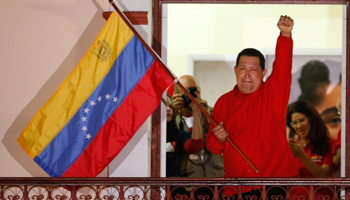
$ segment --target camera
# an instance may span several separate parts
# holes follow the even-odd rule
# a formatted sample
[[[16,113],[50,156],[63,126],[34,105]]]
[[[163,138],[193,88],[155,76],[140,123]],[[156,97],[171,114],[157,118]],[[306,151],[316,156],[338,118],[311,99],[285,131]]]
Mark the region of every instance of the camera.
[[[185,108],[189,108],[189,104],[190,105],[192,101],[188,96],[187,94],[183,94],[182,97],[184,100],[184,106]],[[192,96],[196,98],[198,96],[194,93],[197,92],[197,88],[195,87],[190,87],[189,86],[188,91]]]

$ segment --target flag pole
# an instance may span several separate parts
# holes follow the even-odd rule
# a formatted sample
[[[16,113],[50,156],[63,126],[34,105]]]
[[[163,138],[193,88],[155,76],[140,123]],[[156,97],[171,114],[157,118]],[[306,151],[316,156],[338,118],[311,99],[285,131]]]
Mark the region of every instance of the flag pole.
[[[162,60],[155,51],[151,48],[149,46],[142,38],[134,28],[131,24],[127,17],[125,16],[123,12],[120,11],[113,1],[114,0],[109,0],[109,2],[113,7],[118,14],[126,23],[130,29],[131,29],[141,42],[147,49],[157,61],[160,65],[168,74],[174,81],[184,92],[196,105],[207,118],[216,126],[217,126],[217,124],[212,118],[204,109],[184,87],[178,80],[176,76],[172,73]],[[253,164],[245,155],[236,145],[227,135],[226,139],[238,152],[244,159],[253,169],[257,174],[259,171]]]

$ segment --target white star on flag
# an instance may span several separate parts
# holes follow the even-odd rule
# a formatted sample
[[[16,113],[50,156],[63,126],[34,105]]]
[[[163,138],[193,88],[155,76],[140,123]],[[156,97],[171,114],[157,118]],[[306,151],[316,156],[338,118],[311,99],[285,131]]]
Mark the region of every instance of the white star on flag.
[[[82,126],[84,127],[80,130],[83,130],[85,132],[87,129],[88,131],[87,126]]]
[[[100,96],[97,98],[98,102],[102,101],[102,97]]]
[[[109,92],[106,96],[105,94],[106,99],[109,99],[110,97]]]
[[[81,118],[83,122],[86,121],[87,121],[87,117],[84,116]]]
[[[93,101],[90,101],[90,104],[92,107],[97,104]]]
[[[117,102],[118,100],[117,96],[116,98],[115,96],[113,99],[114,102]]]
[[[90,139],[92,137],[90,133],[88,134],[86,134],[86,139]]]
[[[84,113],[88,113],[90,110],[87,108],[85,108],[84,111]]]

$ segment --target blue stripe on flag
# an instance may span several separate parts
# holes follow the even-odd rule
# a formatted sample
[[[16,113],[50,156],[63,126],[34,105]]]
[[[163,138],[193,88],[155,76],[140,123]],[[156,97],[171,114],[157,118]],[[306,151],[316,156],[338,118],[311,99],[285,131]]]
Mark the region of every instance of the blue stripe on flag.
[[[85,102],[75,115],[52,141],[42,152],[41,154],[34,159],[50,176],[55,177],[60,176],[71,166],[93,139],[112,114],[119,106],[130,92],[142,78],[154,61],[153,57],[135,35],[133,37],[118,57],[110,71],[91,95]],[[109,99],[106,98],[110,95]]]

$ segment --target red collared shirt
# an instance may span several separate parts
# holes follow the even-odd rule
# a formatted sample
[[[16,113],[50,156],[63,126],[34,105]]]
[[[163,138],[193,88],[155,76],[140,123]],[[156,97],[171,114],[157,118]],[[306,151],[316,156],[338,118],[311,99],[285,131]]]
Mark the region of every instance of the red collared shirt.
[[[292,39],[281,36],[278,37],[276,49],[276,58],[273,67],[273,72],[262,86],[257,90],[251,94],[245,95],[239,91],[237,86],[231,91],[221,96],[215,105],[212,116],[216,122],[224,122],[224,126],[229,134],[229,136],[238,147],[257,168],[260,173],[256,173],[231,145],[226,141],[224,144],[219,142],[213,132],[214,124],[210,124],[209,131],[206,137],[206,144],[209,151],[216,154],[223,154],[225,177],[293,177],[298,175],[297,168],[291,151],[286,138],[286,127],[285,122],[288,103],[290,93],[293,43]]]

